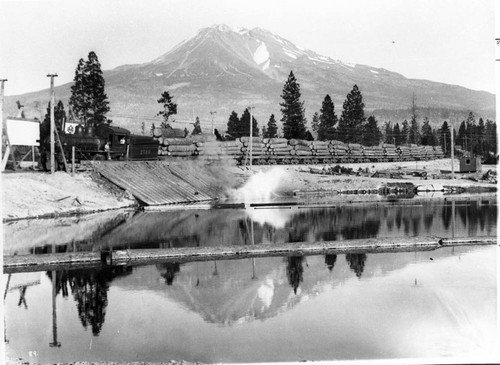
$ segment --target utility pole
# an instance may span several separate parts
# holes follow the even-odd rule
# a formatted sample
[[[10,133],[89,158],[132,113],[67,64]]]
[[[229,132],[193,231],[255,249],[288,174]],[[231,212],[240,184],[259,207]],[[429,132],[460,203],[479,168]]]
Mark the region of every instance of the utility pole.
[[[51,168],[51,174],[55,174],[55,138],[54,140],[55,132],[54,107],[55,102],[54,83],[54,77],[59,76],[56,74],[49,74],[46,76],[51,78],[50,84],[51,92],[51,99],[50,106],[51,104],[50,113],[50,152],[51,160],[50,158]]]
[[[249,145],[250,161],[250,169],[252,169],[252,165],[253,153],[252,148],[253,150],[253,122],[252,109],[255,107],[249,107],[250,117],[250,141]]]
[[[4,96],[4,83],[9,80],[5,79],[0,79],[0,120],[3,124],[3,114]]]
[[[210,111],[210,113],[212,117],[212,134],[215,134],[214,123],[214,115],[218,112],[214,111]]]
[[[452,124],[451,127],[451,178],[454,179],[455,179],[454,170],[454,128]]]

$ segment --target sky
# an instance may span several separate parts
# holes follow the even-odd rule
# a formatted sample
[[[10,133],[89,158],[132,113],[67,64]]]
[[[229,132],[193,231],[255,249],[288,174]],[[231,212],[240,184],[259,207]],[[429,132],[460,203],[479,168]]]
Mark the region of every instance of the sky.
[[[122,65],[148,62],[165,53],[181,41],[193,37],[199,29],[217,24],[250,29],[259,27],[275,33],[299,46],[342,61],[384,68],[411,78],[425,79],[463,86],[476,90],[495,92],[495,56],[497,52],[495,24],[495,0],[272,0],[141,0],[88,0],[84,1],[68,0],[0,0],[0,79],[9,79],[5,84],[5,95],[15,95],[47,88],[51,85],[47,73],[57,73],[56,86],[72,81],[78,60],[86,57],[90,51],[97,52],[103,71]]]

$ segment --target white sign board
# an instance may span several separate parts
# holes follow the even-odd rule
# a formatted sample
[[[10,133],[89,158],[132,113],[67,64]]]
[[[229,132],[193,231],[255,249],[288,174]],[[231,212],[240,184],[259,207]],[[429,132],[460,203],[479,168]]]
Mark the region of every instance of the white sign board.
[[[34,146],[40,146],[38,141],[40,137],[40,124],[38,121],[15,119],[7,119],[7,131],[9,139],[11,145]]]
[[[72,123],[69,122],[65,123],[65,133],[68,134],[74,134],[78,125],[78,123]]]

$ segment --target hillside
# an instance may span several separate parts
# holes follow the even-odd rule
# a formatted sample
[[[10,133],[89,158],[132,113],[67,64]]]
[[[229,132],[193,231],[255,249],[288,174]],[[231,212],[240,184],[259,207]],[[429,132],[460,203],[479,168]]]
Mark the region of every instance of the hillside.
[[[204,129],[211,129],[210,111],[216,111],[215,126],[224,130],[230,114],[234,109],[240,116],[247,106],[255,106],[254,115],[261,126],[266,123],[273,112],[279,121],[281,116],[279,104],[281,91],[290,71],[294,73],[301,86],[302,98],[305,102],[306,116],[310,122],[313,113],[320,110],[324,96],[328,94],[332,97],[337,114],[341,113],[343,101],[355,83],[362,92],[367,113],[376,115],[380,121],[390,120],[394,122],[409,119],[409,108],[414,93],[419,108],[425,112],[421,116],[428,116],[435,125],[440,124],[444,119],[461,121],[471,111],[484,118],[495,119],[495,96],[489,92],[471,90],[463,87],[424,80],[409,79],[398,73],[365,65],[352,65],[299,47],[279,36],[262,29],[234,29],[221,25],[202,29],[193,37],[182,42],[166,53],[148,63],[133,65],[125,65],[104,72],[107,92],[111,108],[110,117],[116,124],[138,131],[144,121],[148,130],[151,123],[159,124],[161,119],[154,117],[159,110],[157,99],[164,90],[169,90],[178,106],[177,124],[179,128],[190,127],[195,117],[199,116]],[[48,89],[37,92],[16,96],[6,97],[5,108],[7,115],[16,115],[15,101],[20,100],[26,107],[27,117],[40,117],[45,112],[49,96]],[[68,102],[70,83],[56,87],[56,98]]]

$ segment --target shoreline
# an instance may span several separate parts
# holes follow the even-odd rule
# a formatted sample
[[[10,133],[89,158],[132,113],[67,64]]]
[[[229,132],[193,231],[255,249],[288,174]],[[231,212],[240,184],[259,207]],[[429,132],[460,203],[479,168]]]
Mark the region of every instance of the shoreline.
[[[240,203],[249,201],[260,202],[267,200],[258,194],[248,199],[244,186],[252,183],[258,187],[270,185],[273,196],[307,200],[325,196],[336,201],[351,202],[365,199],[369,202],[374,200],[387,201],[389,197],[375,193],[384,186],[410,183],[414,186],[437,186],[465,192],[461,194],[423,193],[418,199],[432,199],[458,196],[497,194],[496,184],[462,178],[454,179],[423,179],[411,176],[397,179],[374,177],[363,175],[334,175],[311,173],[312,165],[255,166],[250,170],[235,166],[222,166],[216,177],[226,192],[225,196],[220,199],[199,203],[210,208],[215,203]],[[121,209],[139,209],[143,207],[133,196],[105,179],[95,172],[78,173],[73,176],[64,172],[57,172],[53,175],[35,171],[13,172],[2,173],[2,222],[6,223],[21,220],[54,218],[83,215]],[[378,170],[397,167],[402,171],[413,170],[414,162],[408,163],[380,163],[348,164],[344,166],[357,170],[365,169]],[[449,165],[449,160],[419,161],[420,168],[431,173]],[[146,209],[175,209],[192,208],[198,204],[173,205],[144,207]],[[496,166],[486,166],[483,170],[494,169],[496,172]],[[395,195],[394,200],[401,200],[405,197]],[[270,192],[265,195],[269,201]],[[194,167],[204,169],[203,165]]]

